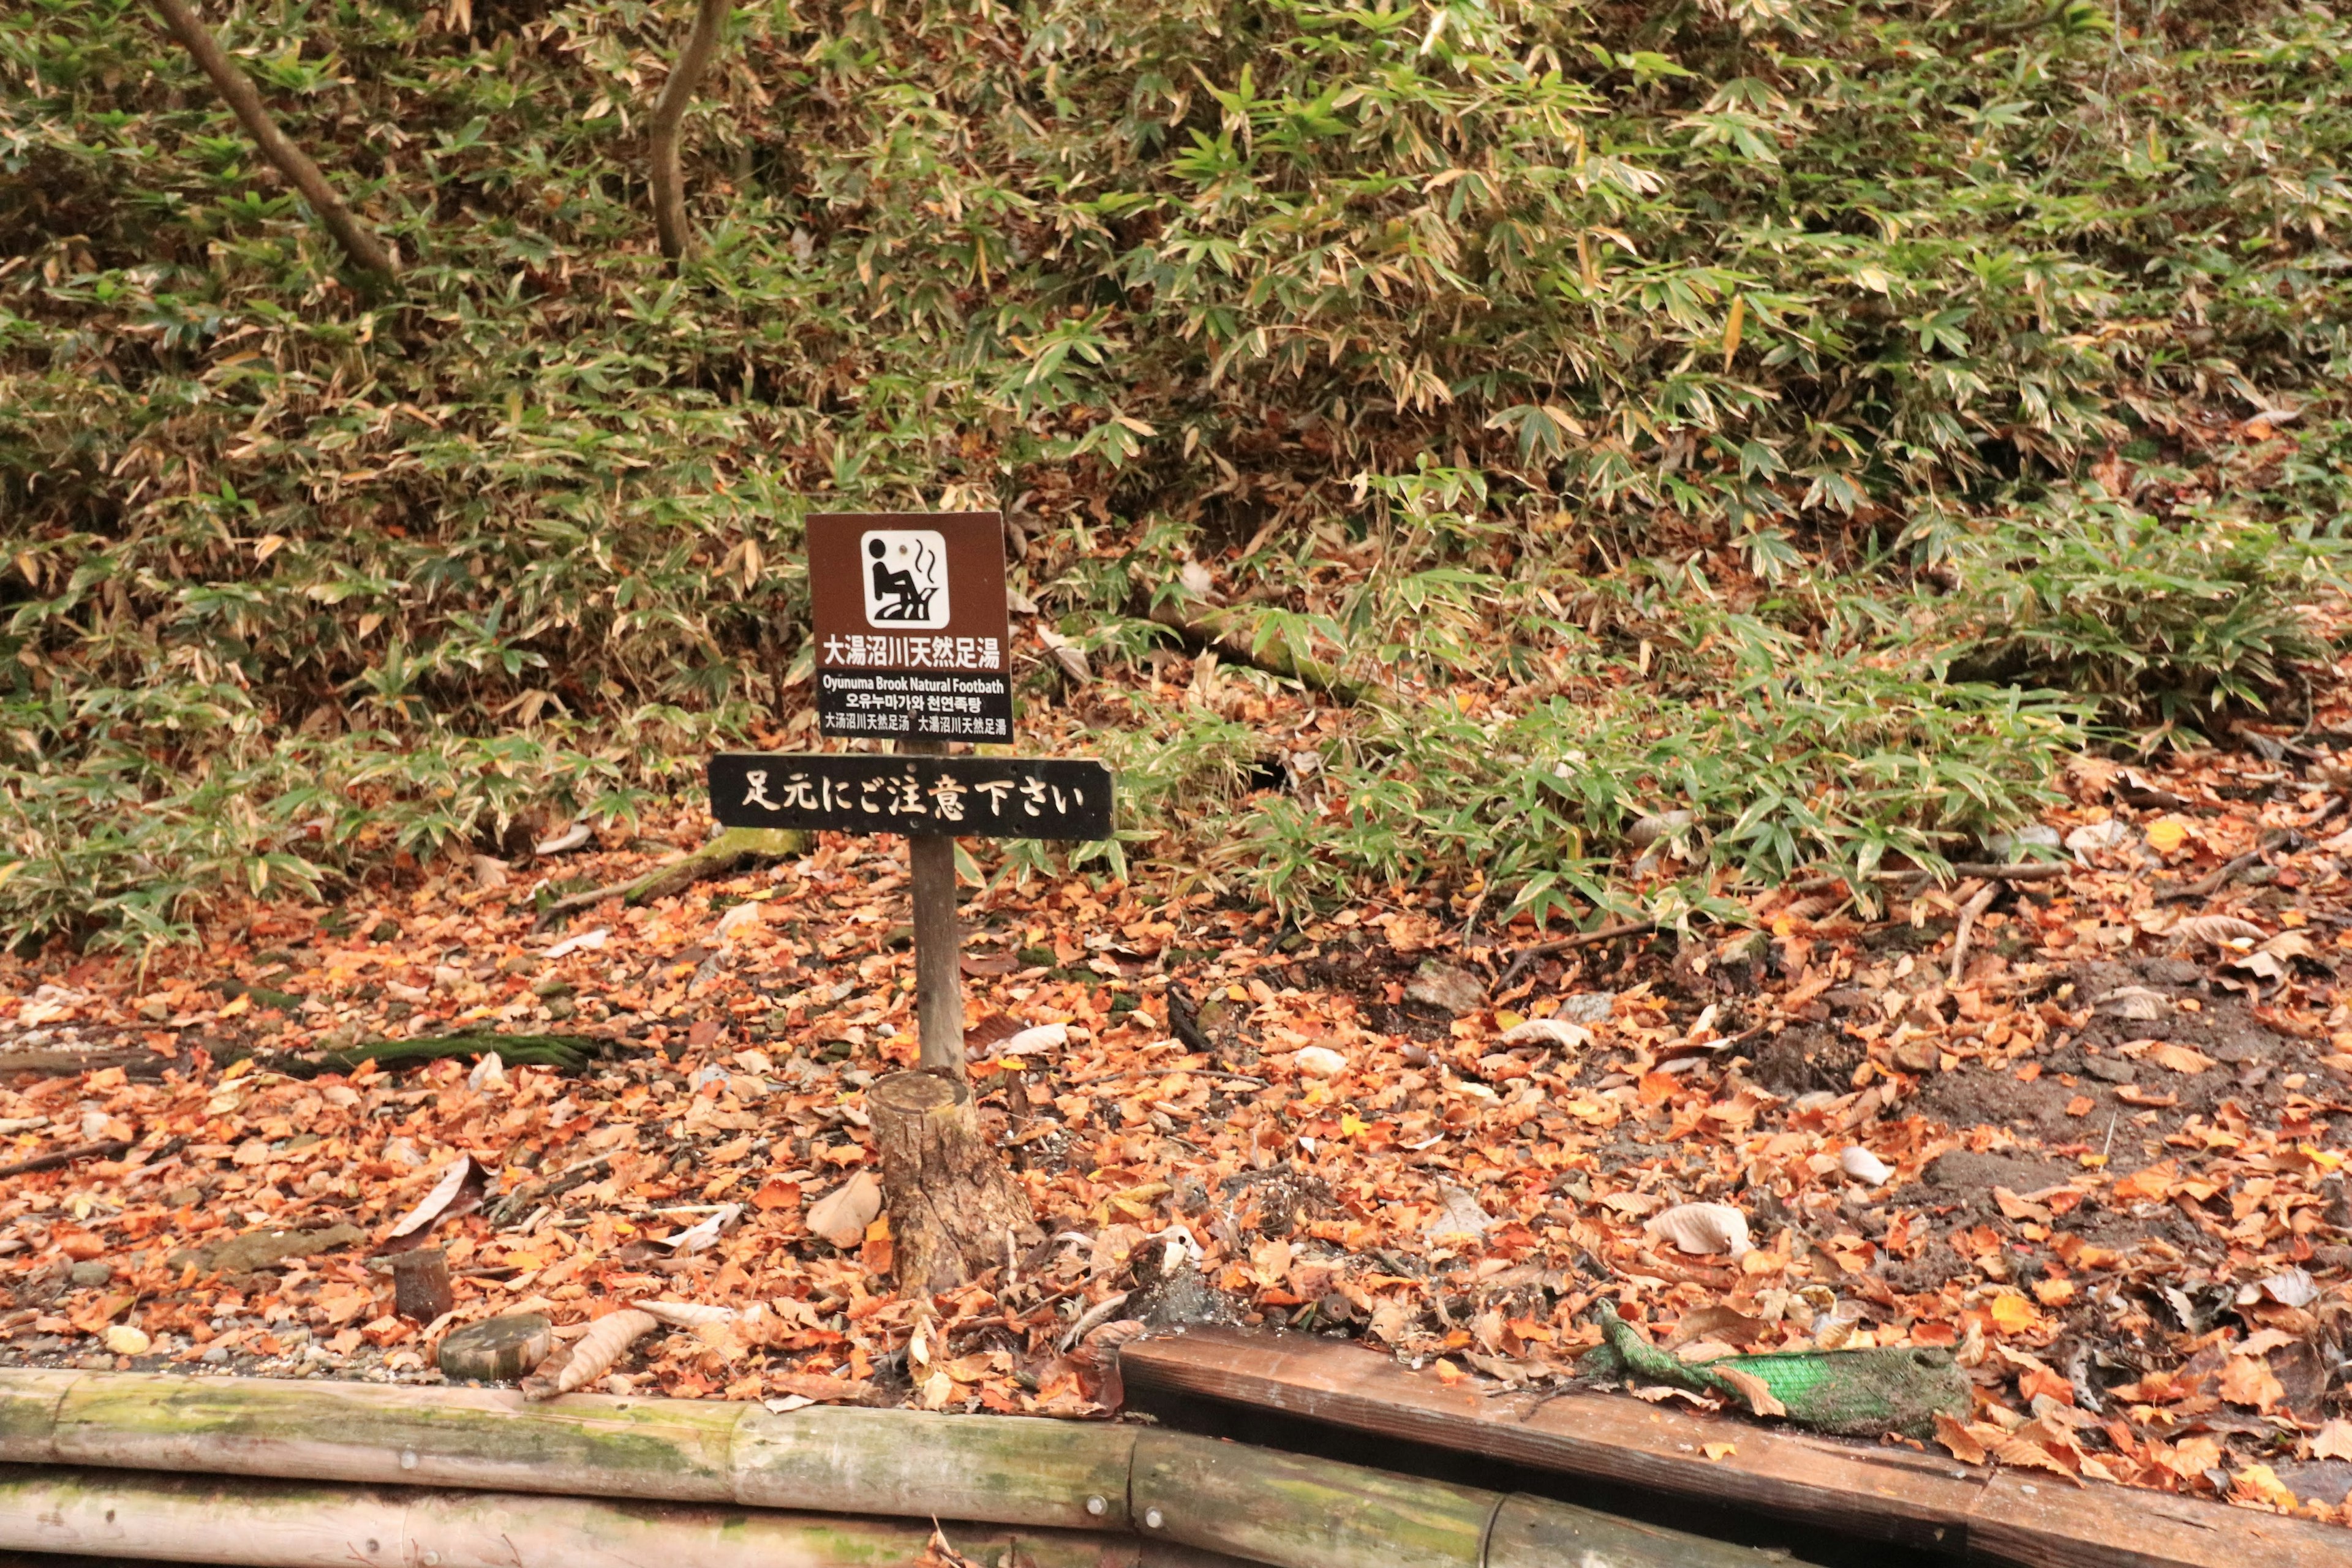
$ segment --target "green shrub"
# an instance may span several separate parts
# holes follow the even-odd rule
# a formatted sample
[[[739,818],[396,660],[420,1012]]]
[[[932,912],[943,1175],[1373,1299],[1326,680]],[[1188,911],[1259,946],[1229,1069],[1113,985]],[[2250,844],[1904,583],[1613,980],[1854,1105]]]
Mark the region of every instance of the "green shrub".
[[[2320,658],[2326,647],[2310,607],[2317,592],[2335,581],[2344,550],[2337,541],[2294,537],[2274,523],[2200,504],[2163,520],[2102,494],[2071,495],[1988,528],[1954,551],[1958,588],[1936,611],[1951,644],[1947,665],[1958,679],[2044,684],[2095,700],[2111,723],[2159,724],[2194,733],[2231,704],[2263,710],[2289,681],[2293,661]]]

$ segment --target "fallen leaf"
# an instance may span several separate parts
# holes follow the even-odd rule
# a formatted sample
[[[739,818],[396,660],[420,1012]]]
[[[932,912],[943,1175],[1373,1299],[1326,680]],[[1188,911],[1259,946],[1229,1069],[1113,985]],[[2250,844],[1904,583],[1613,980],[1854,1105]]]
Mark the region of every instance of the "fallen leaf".
[[[2337,1418],[2329,1420],[2313,1439],[2311,1453],[2315,1459],[2337,1459],[2352,1461],[2352,1419]]]
[[[1948,1414],[1937,1412],[1933,1416],[1936,1437],[1954,1457],[1964,1463],[1980,1465],[1987,1461],[1988,1454],[1986,1447],[1964,1425]]]
[[[2149,1058],[2168,1070],[2184,1075],[2192,1076],[2209,1070],[2216,1065],[2215,1060],[2190,1047],[2168,1042],[2157,1044],[2147,1054]]]
[[[1747,1218],[1739,1209],[1725,1204],[1700,1203],[1675,1205],[1651,1218],[1643,1227],[1649,1236],[1669,1243],[1681,1252],[1691,1255],[1720,1255],[1737,1258],[1750,1249]]]
[[[2176,932],[2215,946],[2221,946],[2234,941],[2262,941],[2268,934],[2260,927],[2240,918],[2223,915],[2207,915],[2185,919],[2173,928]]]
[[[1591,1044],[1593,1037],[1591,1031],[1581,1025],[1553,1017],[1527,1020],[1507,1029],[1500,1038],[1506,1045],[1542,1041],[1570,1050],[1580,1049]]]
[[[464,1154],[444,1170],[433,1188],[385,1234],[390,1240],[426,1230],[446,1214],[463,1214],[478,1205],[480,1195],[487,1188],[487,1174],[470,1155]],[[459,1202],[469,1184],[473,1188],[471,1203]]]
[[[704,1250],[715,1244],[721,1233],[742,1211],[742,1205],[730,1203],[723,1205],[718,1212],[689,1228],[679,1232],[665,1239],[663,1244],[670,1247],[675,1257],[685,1257]]]
[[[863,1241],[867,1226],[882,1210],[882,1193],[878,1179],[869,1172],[861,1171],[809,1209],[806,1220],[809,1230],[843,1250],[854,1248]]]
[[[622,1309],[595,1321],[575,1342],[556,1352],[520,1385],[527,1400],[543,1400],[573,1391],[603,1376],[636,1341],[660,1325],[651,1313],[633,1309]]]
[[[2284,1398],[2284,1386],[2263,1358],[2252,1356],[2232,1356],[2225,1360],[2217,1385],[2223,1399],[2266,1413]]]
[[[1786,1416],[1786,1406],[1775,1397],[1762,1377],[1736,1367],[1717,1365],[1712,1369],[1714,1374],[1737,1390],[1754,1414],[1759,1416]]]

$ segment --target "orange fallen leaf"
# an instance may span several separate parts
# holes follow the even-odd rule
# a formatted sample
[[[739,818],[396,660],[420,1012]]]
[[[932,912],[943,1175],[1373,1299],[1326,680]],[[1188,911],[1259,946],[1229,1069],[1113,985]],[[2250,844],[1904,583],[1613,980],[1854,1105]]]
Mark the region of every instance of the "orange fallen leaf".
[[[1980,1465],[1986,1462],[1988,1456],[1985,1447],[1964,1425],[1950,1415],[1938,1411],[1934,1417],[1936,1438],[1957,1458],[1965,1463]]]
[[[2219,1390],[2225,1400],[2267,1413],[2285,1396],[2283,1384],[2262,1358],[2252,1356],[2231,1356],[2225,1360],[2219,1380]]]

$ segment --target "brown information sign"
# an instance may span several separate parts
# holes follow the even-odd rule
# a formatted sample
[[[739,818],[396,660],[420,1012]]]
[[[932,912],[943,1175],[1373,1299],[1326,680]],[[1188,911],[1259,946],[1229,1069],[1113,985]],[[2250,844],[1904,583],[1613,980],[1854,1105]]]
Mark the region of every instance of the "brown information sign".
[[[1101,762],[1090,760],[1023,760],[959,756],[722,753],[710,758],[708,770],[714,818],[726,826],[836,830],[853,833],[893,832],[916,837],[964,837],[1087,840],[1108,838],[1112,835],[1113,774]]]
[[[819,730],[824,735],[982,742],[1012,740],[1011,654],[1002,518],[992,513],[824,514],[810,516],[806,523]]]

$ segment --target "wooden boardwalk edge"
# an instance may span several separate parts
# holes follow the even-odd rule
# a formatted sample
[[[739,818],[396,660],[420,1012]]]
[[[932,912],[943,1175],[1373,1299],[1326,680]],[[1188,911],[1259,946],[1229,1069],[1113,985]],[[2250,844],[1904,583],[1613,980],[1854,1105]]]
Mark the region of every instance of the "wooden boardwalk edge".
[[[2352,1562],[2352,1532],[2334,1526],[2149,1490],[1966,1466],[1939,1453],[1844,1442],[1607,1394],[1482,1393],[1473,1382],[1450,1386],[1362,1346],[1298,1336],[1204,1328],[1131,1342],[1120,1351],[1120,1376],[1130,1389],[1207,1399],[1794,1521],[1855,1537],[1927,1548],[1978,1563],[2034,1568],[2339,1568]]]

